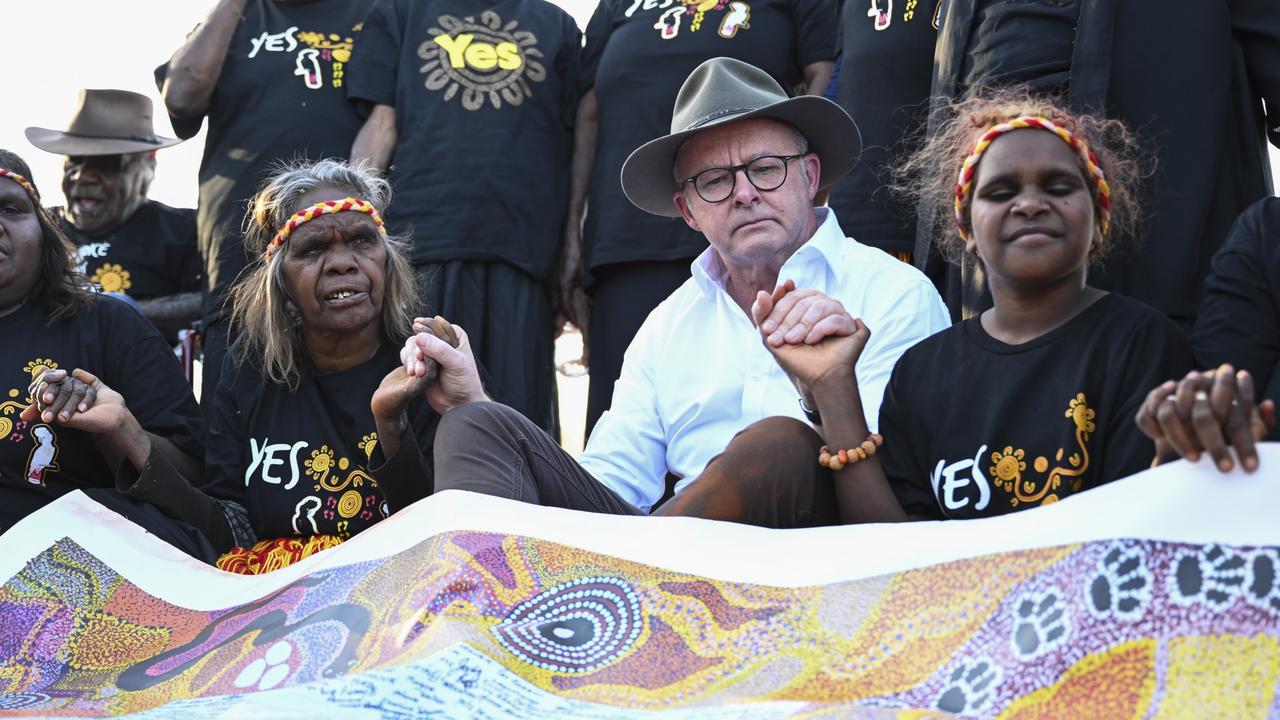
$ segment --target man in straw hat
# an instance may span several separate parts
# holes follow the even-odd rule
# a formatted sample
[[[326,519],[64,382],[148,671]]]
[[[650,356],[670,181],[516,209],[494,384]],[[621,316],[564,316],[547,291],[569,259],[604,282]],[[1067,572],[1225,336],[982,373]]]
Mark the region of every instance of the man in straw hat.
[[[875,425],[882,393],[894,363],[906,348],[949,324],[942,301],[922,273],[882,252],[846,238],[829,209],[812,207],[815,195],[851,169],[861,149],[857,129],[847,114],[828,100],[812,96],[789,98],[768,74],[735,59],[715,58],[696,68],[678,93],[669,134],[634,150],[622,168],[622,186],[631,202],[650,213],[682,218],[711,244],[693,264],[692,277],[650,315],[629,348],[612,402],[577,463],[522,417],[502,405],[475,401],[459,378],[469,358],[425,333],[406,345],[407,370],[417,373],[428,356],[441,363],[440,390],[448,396],[456,383],[458,406],[446,413],[437,435],[435,489],[460,488],[550,505],[617,514],[648,514],[664,497],[664,476],[676,476],[675,496],[655,512],[790,527],[835,522],[836,510],[830,483],[819,483],[816,460],[789,456],[774,440],[802,426],[788,419],[746,427],[770,415],[821,420],[797,402],[796,391],[762,344],[750,312],[759,292],[772,293],[775,306],[762,323],[771,343],[816,343],[828,335],[853,333],[855,313],[873,330],[857,369],[867,418]],[[793,472],[807,461],[815,470],[813,477]]]
[[[199,317],[201,276],[193,209],[176,209],[146,198],[156,167],[155,151],[182,142],[154,134],[151,99],[128,90],[81,90],[79,103],[66,131],[30,127],[24,132],[32,145],[44,151],[64,156],[62,187],[66,205],[53,213],[76,246],[81,268],[97,290],[129,298],[170,340]]]

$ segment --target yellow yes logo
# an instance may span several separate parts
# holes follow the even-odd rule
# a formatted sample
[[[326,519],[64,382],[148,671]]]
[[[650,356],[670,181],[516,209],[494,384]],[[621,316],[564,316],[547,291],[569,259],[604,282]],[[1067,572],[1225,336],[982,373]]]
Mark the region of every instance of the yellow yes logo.
[[[453,37],[443,34],[437,35],[432,39],[447,53],[449,65],[456,70],[466,67],[484,71],[496,68],[509,71],[521,68],[523,64],[518,45],[513,42],[500,42],[495,45],[481,41],[476,41],[473,34],[461,33]]]

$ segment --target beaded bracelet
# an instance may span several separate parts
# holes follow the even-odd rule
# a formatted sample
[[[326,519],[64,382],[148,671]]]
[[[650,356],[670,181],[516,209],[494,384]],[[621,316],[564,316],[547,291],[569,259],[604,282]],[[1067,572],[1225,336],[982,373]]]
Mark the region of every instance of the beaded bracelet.
[[[848,449],[840,449],[834,453],[825,445],[821,447],[818,459],[820,465],[834,471],[838,471],[847,465],[851,465],[868,458],[875,454],[876,450],[883,445],[883,437],[877,433],[873,433],[858,446]]]

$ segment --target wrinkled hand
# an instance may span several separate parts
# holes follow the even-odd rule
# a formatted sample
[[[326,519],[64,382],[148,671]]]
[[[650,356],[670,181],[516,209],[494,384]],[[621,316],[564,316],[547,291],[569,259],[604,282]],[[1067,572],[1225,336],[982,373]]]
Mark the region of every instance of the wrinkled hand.
[[[812,289],[797,289],[793,281],[788,280],[770,293],[759,292],[752,310],[753,317],[768,346],[777,347],[785,343],[795,344],[800,343],[812,345],[831,335],[852,335],[855,331],[854,320],[840,302]],[[757,315],[757,305],[761,314]]]
[[[123,397],[92,374],[82,369],[76,369],[69,373],[65,370],[51,370],[44,373],[31,384],[32,404],[22,411],[20,419],[30,422],[37,419],[48,424],[56,423],[63,426],[95,434],[111,435],[122,429],[130,415]]]
[[[1228,448],[1233,447],[1245,472],[1254,472],[1258,466],[1256,445],[1275,427],[1275,407],[1271,400],[1256,404],[1253,379],[1247,371],[1234,372],[1231,366],[1223,365],[1215,371],[1192,372],[1178,382],[1168,381],[1151,391],[1137,413],[1136,422],[1141,431],[1156,443],[1156,464],[1182,457],[1195,463],[1207,451],[1221,472],[1228,472],[1235,466]]]
[[[415,321],[415,335],[409,338],[401,352],[402,368],[407,376],[422,379],[429,405],[442,415],[455,406],[478,400],[488,399],[484,391],[466,333],[462,328],[448,323],[444,318],[438,316],[428,323],[421,325]],[[428,328],[439,330],[439,336]],[[431,375],[433,366],[437,369]]]
[[[814,389],[832,381],[847,383],[854,380],[854,367],[872,332],[860,319],[849,318],[849,332],[837,332],[828,334],[814,344],[784,342],[777,345],[771,344],[769,332],[764,329],[763,320],[768,317],[778,291],[772,294],[761,291],[752,307],[752,315],[759,326],[764,345],[791,379],[810,407],[816,407],[812,397]]]
[[[406,346],[401,352],[402,365],[394,369],[385,376],[371,398],[371,410],[375,418],[381,418],[390,420],[398,418],[413,398],[424,395],[427,389],[439,375],[439,364],[432,358],[424,358],[411,374],[405,361],[407,348],[415,339],[411,337],[406,342]],[[416,318],[413,323],[414,334],[426,333],[438,338],[456,348],[461,341],[453,326],[439,316],[432,318]]]

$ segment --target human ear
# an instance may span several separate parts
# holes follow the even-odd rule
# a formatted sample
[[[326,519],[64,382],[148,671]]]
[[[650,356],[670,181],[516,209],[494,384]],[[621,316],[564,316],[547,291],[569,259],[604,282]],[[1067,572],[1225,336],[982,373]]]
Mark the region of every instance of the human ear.
[[[687,225],[696,232],[702,232],[700,226],[694,217],[688,205],[684,192],[684,185],[681,188],[674,191],[672,197],[673,201]]]
[[[814,153],[809,153],[800,158],[807,183],[808,196],[811,203],[817,195],[819,187],[821,174],[821,163],[819,157]]]

